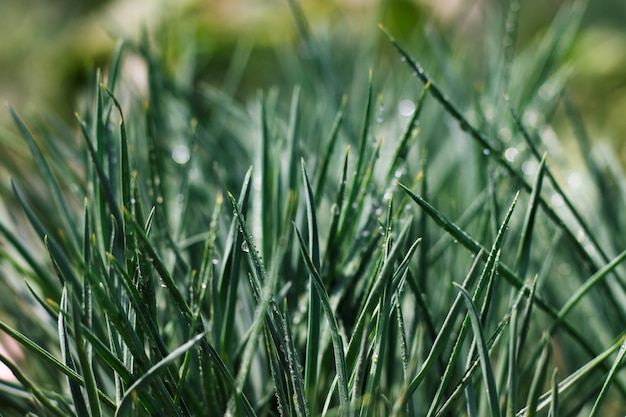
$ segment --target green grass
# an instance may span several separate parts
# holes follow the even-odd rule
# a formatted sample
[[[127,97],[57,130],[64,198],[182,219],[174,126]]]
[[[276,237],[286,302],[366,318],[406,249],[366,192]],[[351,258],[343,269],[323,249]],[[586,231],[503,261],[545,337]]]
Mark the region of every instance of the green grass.
[[[119,45],[107,71],[97,72],[75,124],[28,123],[9,108],[22,142],[9,144],[3,162],[14,178],[3,191],[7,212],[0,224],[3,291],[1,330],[20,344],[25,360],[0,355],[16,379],[0,382],[1,415],[149,416],[239,415],[244,416],[533,416],[618,415],[626,410],[626,381],[622,371],[625,348],[626,290],[624,283],[624,210],[620,210],[626,185],[619,165],[594,153],[575,106],[567,97],[567,52],[585,7],[581,1],[565,4],[539,46],[516,51],[517,2],[493,16],[497,21],[484,33],[490,49],[479,75],[445,57],[446,49],[435,41],[415,56],[411,39],[395,39],[393,27],[381,26],[378,46],[366,45],[348,72],[324,52],[296,2],[290,3],[307,48],[309,67],[292,51],[280,48],[285,73],[302,78],[300,85],[279,85],[243,99],[236,94],[238,77],[255,64],[246,60],[245,46],[234,53],[226,85],[188,82],[176,74],[194,72],[189,60],[167,62],[161,52],[173,46],[162,39],[155,47],[147,38]],[[577,166],[562,154],[576,147],[556,145],[550,120],[563,101],[582,149]],[[121,74],[129,56],[147,63],[148,93],[144,98]],[[34,172],[25,172],[12,160],[28,148]],[[400,115],[395,109],[404,98],[416,105],[411,115]],[[344,88],[341,83],[352,70],[364,79]],[[582,189],[564,186],[571,171],[582,181]],[[482,87],[475,89],[475,76],[483,77]],[[427,71],[449,64],[445,71]]]

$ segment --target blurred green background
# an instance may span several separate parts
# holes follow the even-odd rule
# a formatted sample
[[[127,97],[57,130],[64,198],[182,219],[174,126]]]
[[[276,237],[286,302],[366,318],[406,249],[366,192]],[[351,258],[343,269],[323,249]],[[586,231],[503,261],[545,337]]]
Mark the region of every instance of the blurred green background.
[[[227,66],[236,47],[250,48],[249,64],[238,85],[237,94],[242,96],[277,85],[289,88],[300,80],[292,80],[280,71],[280,49],[284,46],[305,53],[288,0],[255,1],[251,0],[93,0],[89,1],[57,0],[3,0],[0,4],[0,101],[10,104],[26,117],[53,114],[73,124],[73,113],[79,109],[77,99],[93,77],[95,68],[105,66],[119,38],[137,39],[144,29],[153,36],[170,37],[170,50],[162,51],[166,59],[178,59],[193,50],[194,77],[202,77],[206,82],[219,86],[227,80]],[[356,59],[364,43],[377,52],[371,59],[375,71],[385,59],[397,59],[376,25],[382,21],[400,40],[434,36],[448,48],[451,59],[467,63],[468,79],[480,82],[480,60],[472,59],[484,52],[485,28],[502,23],[494,20],[493,10],[503,8],[506,2],[487,0],[393,0],[384,1],[348,0],[306,0],[299,3],[308,19],[312,33],[336,63],[337,79],[328,81],[349,85],[357,78],[366,76],[366,69],[356,74],[352,65],[342,65]],[[578,106],[592,138],[610,142],[622,161],[626,161],[626,59],[626,2],[622,0],[589,1],[584,19],[568,56],[571,71],[568,90],[574,103]],[[517,42],[518,51],[538,41],[558,11],[562,1],[552,0],[521,0],[520,27]],[[0,125],[12,129],[7,110],[1,110]],[[442,76],[436,68],[430,73],[436,80]],[[563,134],[568,134],[563,122]]]

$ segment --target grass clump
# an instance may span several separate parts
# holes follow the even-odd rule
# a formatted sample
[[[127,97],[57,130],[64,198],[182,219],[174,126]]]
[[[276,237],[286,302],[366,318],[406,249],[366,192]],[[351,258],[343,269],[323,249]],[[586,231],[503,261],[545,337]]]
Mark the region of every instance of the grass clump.
[[[20,227],[26,219],[36,236],[2,221],[6,316],[0,329],[20,344],[27,361],[17,362],[0,353],[16,380],[0,382],[0,402],[7,415],[109,416],[177,415],[312,416],[579,415],[622,412],[626,406],[626,385],[621,371],[624,352],[623,242],[611,233],[623,226],[623,216],[609,216],[614,196],[603,188],[608,181],[619,189],[625,184],[617,168],[585,152],[580,172],[586,172],[584,194],[569,195],[560,184],[567,162],[543,136],[550,129],[549,116],[528,127],[526,114],[550,114],[566,97],[561,63],[583,6],[577,2],[564,6],[539,50],[514,53],[518,4],[513,2],[503,16],[503,43],[486,66],[485,86],[474,99],[450,98],[447,83],[430,76],[409,50],[384,27],[386,54],[397,53],[392,76],[384,81],[372,70],[354,100],[336,88],[341,71],[328,86],[321,75],[334,67],[307,30],[310,59],[317,60],[301,86],[271,90],[246,101],[234,98],[233,87],[189,83],[174,77],[147,39],[120,45],[105,76],[98,73],[84,109],[77,117],[77,129],[42,127],[34,135],[14,109],[9,110],[38,170],[37,179],[13,171],[11,216]],[[125,62],[132,57],[145,63],[148,91],[142,97],[122,75]],[[409,90],[414,108],[405,117],[388,110]],[[247,62],[236,54],[229,72],[242,74]],[[583,145],[587,143],[575,111],[569,111]],[[291,4],[300,26],[307,24],[295,1]],[[462,70],[454,84],[470,88]],[[190,70],[182,60],[176,74]],[[529,67],[537,69],[528,76],[518,72]]]

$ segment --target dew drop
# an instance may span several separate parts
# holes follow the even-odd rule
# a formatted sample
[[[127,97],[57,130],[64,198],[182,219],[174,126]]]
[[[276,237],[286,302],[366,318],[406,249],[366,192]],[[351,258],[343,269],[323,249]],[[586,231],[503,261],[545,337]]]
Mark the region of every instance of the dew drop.
[[[401,115],[405,117],[409,117],[410,116],[415,112],[416,106],[414,102],[408,99],[406,99],[399,102],[398,106],[398,110]]]
[[[243,241],[241,245],[241,247],[242,251],[247,252],[249,252],[249,247],[247,241]]]
[[[396,178],[400,178],[407,173],[405,168],[398,168],[394,173],[394,177]]]
[[[405,56],[401,56],[400,58],[401,62],[406,62],[406,57]]]
[[[485,148],[485,150],[484,148],[482,152],[484,156],[485,154],[486,156],[490,154],[490,150],[488,148]]]
[[[172,159],[177,163],[182,165],[188,162],[190,158],[190,152],[189,148],[183,145],[178,145],[173,148],[172,153]]]
[[[516,148],[512,147],[505,149],[504,155],[508,162],[513,162],[519,153],[519,152]]]

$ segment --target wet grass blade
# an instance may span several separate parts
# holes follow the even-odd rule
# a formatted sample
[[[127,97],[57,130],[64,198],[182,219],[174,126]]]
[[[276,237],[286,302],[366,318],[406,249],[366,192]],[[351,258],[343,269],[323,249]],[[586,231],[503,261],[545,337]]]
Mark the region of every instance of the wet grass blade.
[[[495,417],[501,416],[498,393],[492,366],[489,356],[489,351],[485,340],[480,317],[472,301],[472,298],[468,292],[458,284],[452,283],[457,286],[465,301],[468,311],[477,346],[484,381],[490,406],[491,415]]]
[[[344,345],[340,333],[338,324],[330,303],[326,290],[323,283],[306,247],[307,246],[297,228],[295,229],[300,243],[300,249],[302,256],[309,271],[312,285],[315,286],[323,310],[330,327],[331,337],[333,345],[333,349],[339,394],[340,408],[339,413],[346,412],[350,409],[349,403],[348,378],[345,357]]]
[[[305,366],[305,392],[310,393],[309,402],[312,406],[311,413],[316,414],[314,394],[318,378],[318,365],[320,354],[320,341],[321,313],[320,296],[317,294],[316,285],[309,285],[308,304],[308,323]],[[308,250],[311,255],[313,265],[317,271],[321,270],[320,262],[319,235],[317,227],[317,220],[315,204],[315,200],[306,169],[305,167],[304,160],[302,160],[302,172],[305,191],[305,197],[308,226],[309,241]]]
[[[130,414],[130,408],[139,392],[145,390],[150,384],[154,383],[154,380],[182,355],[192,348],[206,336],[206,333],[200,333],[174,350],[167,356],[154,365],[131,385],[126,391],[126,393],[119,404],[115,414],[116,417],[122,417]]]

